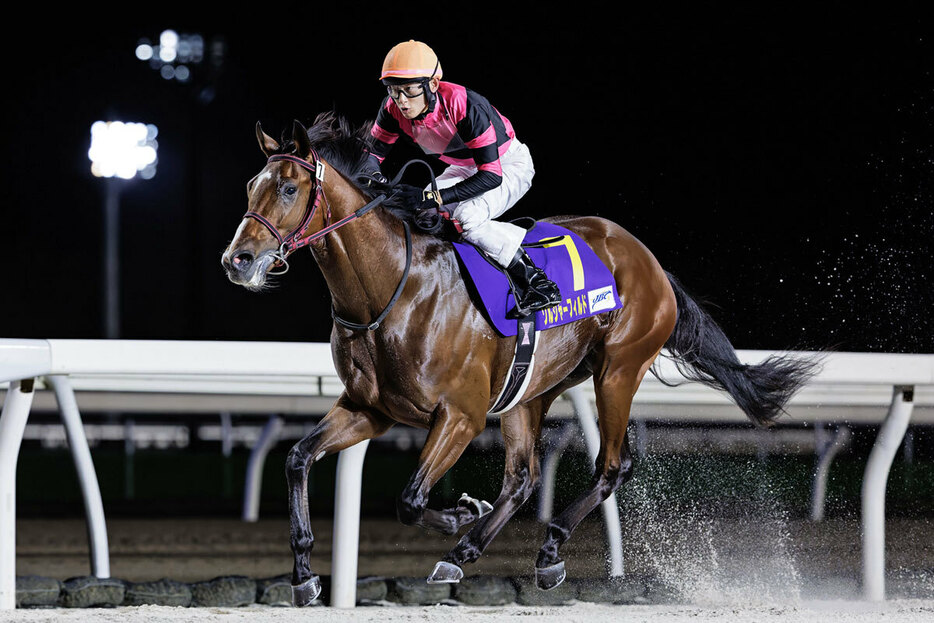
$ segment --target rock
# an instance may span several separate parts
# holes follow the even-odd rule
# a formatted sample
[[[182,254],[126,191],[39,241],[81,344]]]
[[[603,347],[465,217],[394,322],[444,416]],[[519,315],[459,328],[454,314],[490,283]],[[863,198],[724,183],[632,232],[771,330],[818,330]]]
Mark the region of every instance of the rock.
[[[376,577],[360,578],[357,582],[356,602],[365,604],[378,602],[386,600],[388,592],[388,585],[385,578]]]
[[[188,607],[192,600],[192,590],[187,584],[164,578],[160,580],[147,582],[126,582],[123,605],[129,606],[150,605]]]
[[[200,582],[190,585],[192,597],[191,606],[234,607],[249,605],[255,603],[257,588],[255,580],[241,576],[222,576],[208,581]]]
[[[291,579],[289,575],[283,575],[275,577],[257,580],[256,583],[256,603],[274,606],[291,606]]]
[[[105,607],[115,607],[121,605],[124,599],[125,591],[125,585],[122,580],[111,578],[98,578],[94,576],[81,576],[79,577],[71,578],[62,583],[62,589],[60,602],[62,606],[72,608]]]
[[[425,577],[401,577],[391,581],[387,596],[387,600],[407,605],[434,605],[449,599],[451,594],[451,584],[427,584]]]
[[[508,579],[499,577],[478,575],[464,578],[454,588],[453,595],[456,600],[466,605],[485,606],[494,606],[515,603],[517,592],[515,585]]]
[[[641,578],[624,577],[622,578],[609,578],[599,579],[593,578],[576,580],[578,600],[593,603],[626,604],[645,603],[646,586]]]
[[[546,591],[539,589],[536,584],[534,576],[520,576],[512,579],[517,591],[516,602],[523,605],[541,606],[558,605],[565,605],[577,598],[577,588],[575,584],[567,580],[553,589]]]
[[[54,606],[58,604],[61,591],[61,583],[56,579],[33,575],[27,576],[17,576],[15,580],[15,607],[20,608],[31,607]]]

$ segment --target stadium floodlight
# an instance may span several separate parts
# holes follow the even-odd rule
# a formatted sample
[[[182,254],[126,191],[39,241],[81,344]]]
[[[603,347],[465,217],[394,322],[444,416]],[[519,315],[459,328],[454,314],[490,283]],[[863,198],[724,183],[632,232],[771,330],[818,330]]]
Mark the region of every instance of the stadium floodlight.
[[[119,206],[119,184],[116,179],[130,180],[138,175],[144,179],[150,179],[155,175],[157,160],[157,141],[158,129],[151,124],[115,121],[97,121],[91,125],[91,143],[88,153],[91,164],[91,171],[94,176],[106,178],[106,194],[104,210],[105,242],[105,264],[104,268],[105,292],[105,333],[108,338],[115,338],[119,336]]]
[[[227,52],[227,45],[223,35],[215,35],[208,38],[200,33],[182,32],[166,28],[156,37],[143,37],[138,39],[135,49],[135,57],[146,64],[165,81],[184,85],[191,90],[197,102],[202,105],[209,105],[216,96],[216,83],[224,65]]]
[[[158,144],[156,140],[158,130],[155,125],[149,124],[115,121],[98,121],[91,125],[91,143],[88,155],[91,162],[91,173],[98,177],[117,177],[129,180],[137,175],[144,179],[150,179],[155,175],[157,160],[157,152]]]
[[[136,57],[140,60],[146,62],[166,80],[176,80],[184,83],[191,79],[191,68],[202,64],[205,56],[205,41],[203,35],[196,33],[179,33],[168,28],[160,34],[156,44],[145,38],[139,40],[135,49]],[[217,65],[223,53],[223,44],[217,41],[211,44],[211,63]]]

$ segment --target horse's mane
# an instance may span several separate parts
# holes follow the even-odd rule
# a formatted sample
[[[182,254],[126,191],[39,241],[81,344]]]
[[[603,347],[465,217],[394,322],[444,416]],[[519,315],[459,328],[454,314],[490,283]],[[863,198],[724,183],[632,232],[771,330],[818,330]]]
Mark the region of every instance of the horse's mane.
[[[355,128],[345,117],[333,111],[326,111],[318,115],[308,130],[308,140],[315,151],[370,200],[384,193],[388,198],[381,204],[391,213],[422,231],[433,234],[440,234],[446,227],[438,213],[421,212],[401,202],[395,191],[397,187],[391,184],[377,181],[373,176],[374,170],[370,160],[370,149],[374,141],[370,133],[371,121]],[[290,154],[296,151],[295,142],[284,131],[276,153]]]
[[[344,117],[333,111],[319,113],[313,123],[307,130],[309,141],[314,150],[370,200],[381,194],[386,194],[387,198],[382,205],[395,216],[410,223],[420,230],[436,234],[442,231],[444,224],[437,215],[427,215],[402,204],[398,199],[391,184],[377,181],[373,176],[374,171],[369,157],[373,139],[370,134],[371,121],[355,127]],[[294,141],[283,132],[278,153],[292,153],[297,149]]]

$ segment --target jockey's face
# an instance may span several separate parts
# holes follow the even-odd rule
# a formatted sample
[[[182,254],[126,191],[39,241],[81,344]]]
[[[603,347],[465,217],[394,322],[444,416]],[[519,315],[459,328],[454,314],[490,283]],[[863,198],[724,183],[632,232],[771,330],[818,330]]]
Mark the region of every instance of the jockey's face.
[[[428,99],[425,92],[422,81],[415,81],[399,85],[395,85],[388,87],[389,94],[404,117],[411,120],[416,118],[425,112],[428,107]],[[428,87],[432,93],[437,92],[439,80],[435,77],[428,82]]]

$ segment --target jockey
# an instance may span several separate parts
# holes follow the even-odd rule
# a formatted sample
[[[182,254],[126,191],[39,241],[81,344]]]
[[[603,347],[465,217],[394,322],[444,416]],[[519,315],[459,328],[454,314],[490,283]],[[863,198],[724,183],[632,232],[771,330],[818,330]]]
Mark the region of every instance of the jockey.
[[[526,230],[514,224],[494,220],[514,205],[529,189],[535,171],[528,148],[516,138],[511,123],[482,96],[460,85],[441,81],[442,70],[437,56],[427,44],[411,40],[397,45],[390,50],[383,63],[381,78],[388,91],[371,131],[373,164],[377,169],[401,135],[415,143],[428,155],[449,165],[436,180],[440,197],[427,191],[409,199],[420,209],[441,209],[452,216],[464,240],[478,247],[505,269],[518,294],[517,306],[510,315],[520,317],[559,304],[561,300],[559,289],[531,260],[521,246]]]

